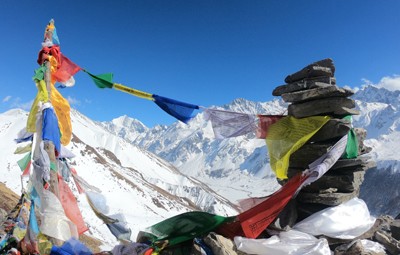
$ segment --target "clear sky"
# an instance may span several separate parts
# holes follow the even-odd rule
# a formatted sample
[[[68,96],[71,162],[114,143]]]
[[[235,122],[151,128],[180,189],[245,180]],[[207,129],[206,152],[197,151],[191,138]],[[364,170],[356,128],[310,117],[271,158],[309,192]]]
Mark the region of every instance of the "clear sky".
[[[32,80],[33,72],[38,66],[36,62],[43,38],[44,29],[50,19],[54,18],[63,54],[80,66],[95,74],[114,72],[114,81],[147,92],[206,107],[226,104],[237,98],[243,98],[254,101],[268,101],[272,99],[272,90],[283,83],[285,77],[312,62],[329,57],[334,60],[336,67],[336,78],[339,86],[358,87],[364,83],[385,84],[400,89],[400,0],[377,1],[373,0],[307,0],[299,1],[277,0],[229,0],[162,0],[124,1],[120,0],[72,1],[62,1],[0,0],[0,27],[2,52],[1,73],[0,112],[17,107],[29,110],[37,90]],[[110,89],[98,89],[84,72],[75,74],[76,86],[59,91],[70,101],[72,106],[94,120],[103,121],[126,115],[138,119],[148,126],[173,123],[175,119],[165,113],[153,102]]]

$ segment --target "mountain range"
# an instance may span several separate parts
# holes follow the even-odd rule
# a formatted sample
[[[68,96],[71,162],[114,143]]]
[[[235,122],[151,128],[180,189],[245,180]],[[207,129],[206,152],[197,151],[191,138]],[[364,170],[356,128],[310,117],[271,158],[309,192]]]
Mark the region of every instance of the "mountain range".
[[[201,210],[221,215],[234,215],[238,213],[237,200],[249,197],[267,196],[280,187],[269,165],[268,152],[264,140],[256,138],[254,134],[219,140],[215,139],[210,122],[205,119],[204,113],[199,113],[187,125],[178,121],[168,126],[160,125],[149,128],[138,120],[123,115],[108,122],[97,122],[72,109],[71,114],[73,133],[72,142],[66,147],[76,155],[70,161],[70,165],[89,183],[101,189],[105,198],[104,209],[110,213],[123,213],[133,232],[132,239],[141,230],[161,220],[186,211]],[[400,154],[396,153],[400,136],[400,91],[392,91],[369,85],[357,91],[353,97],[361,114],[354,117],[353,126],[367,129],[366,145],[372,147],[370,154],[371,159],[377,162],[377,167],[367,171],[360,195],[367,203],[373,215],[388,214],[394,216],[400,213],[400,186],[396,183],[400,182]],[[19,109],[13,109],[0,114],[0,128],[1,150],[4,156],[0,160],[1,171],[0,181],[19,194],[26,185],[26,180],[20,178],[20,170],[16,162],[23,156],[13,154],[18,145],[13,141],[21,129],[25,126],[28,113]],[[267,102],[254,102],[240,98],[222,106],[214,106],[213,108],[252,114],[285,114],[288,105],[278,98]],[[92,212],[84,196],[78,195],[76,187],[70,182],[71,187],[76,195],[85,221],[90,227],[91,233],[102,240],[106,245],[113,246],[115,240],[103,223]]]

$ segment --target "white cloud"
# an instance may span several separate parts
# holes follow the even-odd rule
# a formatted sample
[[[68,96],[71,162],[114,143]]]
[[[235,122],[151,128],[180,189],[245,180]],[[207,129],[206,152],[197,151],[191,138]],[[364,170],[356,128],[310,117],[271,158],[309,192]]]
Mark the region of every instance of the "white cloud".
[[[5,103],[3,102],[8,102],[12,97],[13,96],[5,96],[7,97],[3,98],[2,102]]]
[[[376,84],[376,86],[381,88],[385,88],[392,91],[399,90],[400,90],[400,75],[395,75],[391,76],[386,76],[382,78],[378,84]]]
[[[80,105],[81,103],[78,99],[70,97],[69,95],[67,98],[67,99],[71,106],[72,105]]]

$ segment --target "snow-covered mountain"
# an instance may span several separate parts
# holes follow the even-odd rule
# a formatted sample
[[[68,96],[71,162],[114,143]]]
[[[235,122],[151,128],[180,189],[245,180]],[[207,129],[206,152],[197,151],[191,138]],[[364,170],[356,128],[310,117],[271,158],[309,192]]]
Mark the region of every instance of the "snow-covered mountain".
[[[219,140],[215,138],[210,122],[205,120],[204,114],[200,113],[187,124],[176,122],[169,126],[156,126],[152,129],[144,128],[143,124],[125,116],[115,119],[110,122],[102,122],[103,126],[113,133],[122,137],[128,141],[157,155],[171,163],[183,173],[207,183],[218,193],[235,203],[239,199],[247,197],[264,196],[270,194],[279,187],[269,166],[269,161],[264,139],[255,139],[255,134],[251,134],[234,138]],[[253,102],[243,99],[237,99],[229,104],[214,108],[253,114],[283,114],[286,110],[287,106],[281,99],[263,103]],[[134,128],[140,126],[140,131]]]
[[[202,210],[221,215],[236,215],[237,211],[234,205],[203,183],[181,173],[171,164],[155,155],[132,144],[123,139],[108,132],[100,125],[72,109],[71,117],[73,128],[73,135],[72,142],[66,147],[76,155],[69,164],[77,170],[78,174],[90,184],[102,190],[107,202],[104,206],[109,209],[109,214],[121,213],[125,215],[127,221],[133,232],[132,236],[133,240],[139,231],[164,219],[186,211]],[[15,192],[20,193],[22,188],[19,168],[16,162],[24,156],[22,154],[14,154],[15,149],[22,144],[17,145],[14,141],[19,131],[25,127],[28,113],[17,108],[0,114],[0,129],[1,151],[4,155],[0,159],[1,172],[0,181],[4,183]],[[79,200],[79,204],[85,221],[90,227],[90,231],[96,236],[112,247],[116,241],[107,228],[92,212],[84,196],[78,195],[76,187],[70,182],[71,186]]]
[[[161,220],[185,211],[201,209],[221,215],[232,215],[237,213],[235,203],[238,199],[268,195],[279,187],[269,166],[268,152],[264,140],[255,138],[254,134],[221,140],[215,139],[210,122],[205,120],[204,114],[200,113],[187,125],[177,121],[169,126],[157,126],[149,128],[139,121],[125,116],[120,117],[108,122],[96,122],[72,109],[73,140],[68,147],[76,156],[70,163],[85,180],[102,190],[107,200],[110,214],[123,213],[133,231],[133,239],[137,232]],[[377,168],[368,170],[360,195],[367,203],[372,213],[398,215],[400,206],[400,185],[396,185],[400,180],[400,155],[397,151],[400,135],[399,91],[393,92],[372,86],[365,86],[353,96],[362,114],[354,118],[353,126],[365,128],[368,134],[365,143],[373,149],[370,154],[377,163]],[[17,146],[13,140],[26,123],[27,113],[21,110],[16,109],[0,114],[0,128],[1,150],[4,156],[0,158],[1,175],[0,180],[16,192],[21,192],[20,171],[16,162],[23,156],[12,154]],[[254,114],[284,114],[288,106],[282,101],[277,99],[267,102],[253,102],[243,99],[236,99],[229,104],[214,108]],[[83,215],[93,234],[112,245],[115,240],[103,224],[93,214],[83,196],[78,196]]]
[[[136,120],[124,116],[101,124],[107,129],[139,147],[150,151],[170,162],[182,172],[209,184],[218,193],[234,202],[238,199],[247,196],[262,196],[274,191],[278,186],[270,169],[267,151],[264,140],[255,138],[252,134],[245,136],[221,140],[215,140],[210,123],[205,120],[204,114],[200,113],[187,125],[177,122],[169,126],[159,126],[149,129]],[[384,203],[380,193],[374,192],[374,185],[367,185],[372,177],[383,184],[389,175],[400,172],[399,163],[400,155],[396,150],[400,136],[400,114],[399,110],[400,102],[400,91],[392,91],[370,85],[359,90],[352,98],[356,100],[357,107],[362,113],[358,116],[354,116],[354,127],[361,127],[367,129],[367,139],[364,143],[373,148],[371,155],[373,160],[377,161],[377,171],[372,169],[367,173],[365,183],[361,192],[361,196],[372,204]],[[243,99],[237,99],[229,104],[215,108],[239,112],[257,114],[281,114],[285,112],[288,105],[277,99],[265,103],[254,102]],[[394,196],[400,192],[400,188],[390,186],[394,189],[388,192],[400,206],[400,196]],[[385,210],[380,204],[370,211],[376,214],[388,211],[387,205]],[[135,128],[140,126],[140,130]]]

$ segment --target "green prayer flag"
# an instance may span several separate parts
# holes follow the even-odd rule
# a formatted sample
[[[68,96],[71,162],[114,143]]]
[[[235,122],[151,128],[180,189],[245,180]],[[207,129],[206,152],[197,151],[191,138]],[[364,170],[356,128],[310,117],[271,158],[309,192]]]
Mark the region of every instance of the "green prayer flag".
[[[355,158],[358,156],[358,142],[357,137],[353,128],[352,127],[349,131],[348,136],[347,143],[345,151],[342,156],[342,158],[346,159],[350,159]]]
[[[23,171],[24,171],[28,165],[31,159],[31,152],[30,152],[26,154],[23,158],[18,161],[17,162],[17,163],[19,166],[22,172]]]
[[[92,79],[96,85],[97,86],[100,88],[112,88],[113,86],[113,84],[112,79],[113,79],[113,75],[112,73],[108,73],[96,75],[94,75],[85,70],[84,70]]]
[[[35,73],[33,77],[31,78],[35,81],[36,79],[37,81],[44,80],[44,75],[46,71],[46,69],[47,69],[45,65],[43,65],[38,68],[39,69],[34,70],[34,74]]]
[[[225,217],[198,211],[193,212],[188,212],[172,217],[147,228],[145,231],[155,246],[159,247],[163,247],[175,245],[205,234],[206,234],[215,229],[223,223],[232,221],[237,217]]]

